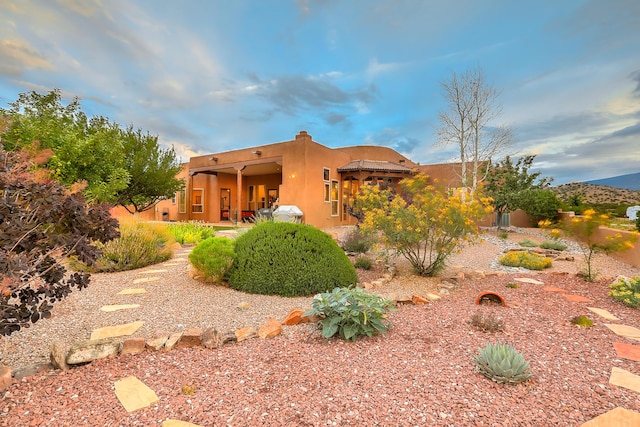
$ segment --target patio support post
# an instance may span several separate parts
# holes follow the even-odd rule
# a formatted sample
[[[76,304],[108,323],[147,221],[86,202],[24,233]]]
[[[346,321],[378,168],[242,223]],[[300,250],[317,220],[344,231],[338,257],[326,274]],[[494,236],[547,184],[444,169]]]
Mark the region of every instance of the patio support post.
[[[242,171],[245,167],[244,165],[239,169],[237,169],[237,189],[236,193],[237,195],[236,218],[236,222],[242,222],[242,187]]]

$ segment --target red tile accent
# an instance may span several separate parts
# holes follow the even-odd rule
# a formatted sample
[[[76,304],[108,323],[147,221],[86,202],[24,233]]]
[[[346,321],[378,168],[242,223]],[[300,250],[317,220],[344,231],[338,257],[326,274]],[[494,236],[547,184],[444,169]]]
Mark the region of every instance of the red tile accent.
[[[481,303],[482,300],[488,300],[498,302],[497,300],[499,300],[502,306],[506,306],[507,305],[505,300],[503,296],[502,296],[496,292],[492,291],[482,291],[478,296],[475,301],[477,305]]]
[[[593,301],[585,297],[578,295],[576,295],[564,294],[563,297],[570,301],[575,302],[586,302],[588,303],[593,302]]]
[[[640,361],[640,345],[633,345],[624,343],[614,342],[613,345],[616,351],[618,357],[619,357],[635,361]]]

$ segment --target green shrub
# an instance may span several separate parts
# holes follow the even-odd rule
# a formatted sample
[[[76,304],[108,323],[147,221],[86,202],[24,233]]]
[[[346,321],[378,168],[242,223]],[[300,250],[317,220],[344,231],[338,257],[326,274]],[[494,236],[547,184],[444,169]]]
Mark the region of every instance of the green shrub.
[[[522,267],[531,270],[542,270],[551,267],[552,263],[552,259],[524,251],[511,251],[502,256],[499,260],[500,264],[513,267]]]
[[[484,349],[480,349],[480,354],[475,356],[476,368],[480,373],[494,381],[504,383],[517,383],[527,381],[531,376],[529,369],[529,363],[525,360],[523,355],[507,344],[492,344],[488,343]]]
[[[520,242],[519,241],[519,245],[523,247],[537,247],[538,245],[538,244],[528,239],[526,239]]]
[[[189,256],[189,260],[196,269],[203,273],[205,280],[209,281],[213,281],[218,284],[222,283],[233,262],[235,255],[233,241],[224,237],[211,237],[200,242],[192,251]]]
[[[593,320],[592,320],[588,317],[583,315],[579,315],[571,319],[571,323],[580,327],[588,328],[592,326],[593,324]]]
[[[561,251],[567,250],[567,246],[559,242],[555,241],[545,241],[539,246],[543,249],[551,249]]]
[[[499,234],[498,232],[498,237],[502,239],[507,239],[508,237],[508,232],[500,232]]]
[[[516,283],[509,283],[504,286],[507,288],[516,289],[520,288],[520,285]]]
[[[640,231],[640,212],[638,212],[637,217],[635,223],[636,229],[639,233]]]
[[[386,332],[391,327],[391,323],[386,319],[386,312],[395,310],[394,301],[388,300],[374,294],[370,294],[360,288],[336,288],[331,292],[314,295],[311,309],[304,313],[303,317],[312,315],[324,317],[319,322],[322,328],[322,334],[326,339],[338,334],[343,340],[354,341],[360,336],[371,336]]]
[[[369,270],[372,268],[372,264],[370,260],[366,257],[362,256],[360,256],[355,259],[355,263],[354,264],[355,268],[365,270]]]
[[[627,278],[621,277],[615,282],[609,285],[610,290],[609,295],[627,305],[636,308],[640,308],[640,276],[632,278]]]
[[[235,240],[236,258],[229,273],[229,283],[232,288],[245,292],[270,295],[293,296],[305,296],[328,291],[336,287],[355,285],[358,279],[354,266],[344,252],[329,235],[309,225],[281,222],[265,222],[259,223]]]
[[[373,243],[373,239],[365,234],[358,228],[354,228],[353,230],[348,233],[342,246],[346,252],[361,253],[365,253],[372,249]]]
[[[173,236],[175,241],[181,244],[196,244],[204,240],[214,236],[217,230],[232,229],[232,227],[218,227],[212,226],[199,222],[181,222],[179,223],[171,223],[166,225]]]
[[[94,271],[103,272],[124,271],[143,267],[168,260],[172,255],[172,245],[174,241],[166,226],[161,224],[138,222],[121,222],[120,227],[120,237],[101,246],[102,254],[90,269]]]

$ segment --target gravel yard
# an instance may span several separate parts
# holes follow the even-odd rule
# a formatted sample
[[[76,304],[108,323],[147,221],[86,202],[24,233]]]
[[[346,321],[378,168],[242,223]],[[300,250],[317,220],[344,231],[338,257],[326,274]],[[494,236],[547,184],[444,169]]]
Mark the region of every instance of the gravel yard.
[[[255,339],[213,350],[184,349],[102,360],[68,371],[44,371],[17,381],[0,399],[0,426],[62,426],[66,425],[155,426],[168,419],[184,420],[202,426],[293,425],[430,425],[577,426],[618,406],[640,412],[640,400],[634,391],[608,384],[612,366],[640,375],[640,363],[617,357],[612,342],[634,343],[628,338],[618,337],[603,325],[608,322],[585,308],[589,306],[605,309],[619,317],[621,324],[640,327],[640,312],[618,303],[607,295],[607,285],[616,275],[640,276],[640,270],[605,256],[597,256],[596,267],[603,280],[587,284],[576,276],[581,260],[556,262],[550,272],[538,273],[503,269],[494,261],[504,248],[524,238],[539,238],[534,230],[519,230],[504,240],[487,233],[486,239],[452,256],[443,277],[465,272],[467,277],[438,302],[426,305],[402,305],[389,317],[394,327],[388,334],[351,343],[323,339],[312,325],[284,327],[282,336],[267,340]],[[89,289],[73,293],[54,308],[53,317],[0,340],[0,364],[15,369],[48,361],[49,345],[56,340],[70,343],[88,339],[94,328],[141,320],[146,323],[133,335],[147,338],[191,328],[215,327],[225,332],[248,326],[259,327],[269,316],[280,320],[294,307],[309,307],[312,298],[283,298],[244,294],[190,279],[185,253],[178,253],[170,262],[131,272],[93,275]],[[496,384],[475,372],[473,355],[488,342],[508,342],[531,362],[532,380],[519,386]],[[114,395],[114,381],[132,374],[156,392],[160,400],[149,408],[127,414]],[[397,260],[399,274],[378,292],[404,294],[439,292],[439,280],[412,276],[405,262]],[[491,313],[504,321],[506,331],[493,334],[479,332],[468,323],[473,312]],[[478,306],[474,301],[480,291],[488,289],[501,293],[512,306]],[[594,320],[594,326],[585,330],[570,324],[571,317],[585,314]],[[535,278],[545,285],[524,284],[515,290],[504,286],[519,277]],[[99,309],[106,304],[140,304],[139,308],[106,313]],[[569,302],[562,294],[580,295],[592,300],[588,303]],[[137,295],[117,295],[124,288],[143,288],[148,292]],[[488,272],[501,269],[507,274],[481,277],[476,271]],[[193,396],[181,393],[184,385],[196,386]],[[543,291],[546,285],[563,289],[562,293]],[[250,305],[245,311],[237,307],[243,301]],[[139,281],[159,277],[156,281]]]

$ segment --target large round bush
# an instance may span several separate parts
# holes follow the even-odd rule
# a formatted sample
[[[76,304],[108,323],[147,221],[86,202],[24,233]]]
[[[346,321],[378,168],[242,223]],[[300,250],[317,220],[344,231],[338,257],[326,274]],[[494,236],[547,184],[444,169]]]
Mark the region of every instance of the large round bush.
[[[236,290],[252,293],[287,296],[304,296],[327,292],[337,287],[344,287],[356,284],[358,279],[355,269],[349,259],[329,235],[311,226],[284,222],[264,222],[258,224],[237,239],[235,244],[236,258],[230,271],[229,278],[229,285]]]
[[[235,255],[233,242],[229,239],[225,237],[211,237],[202,241],[194,248],[189,256],[189,260],[197,270],[203,273],[205,280],[209,281],[213,281],[218,284],[223,282],[227,273],[233,262]]]

